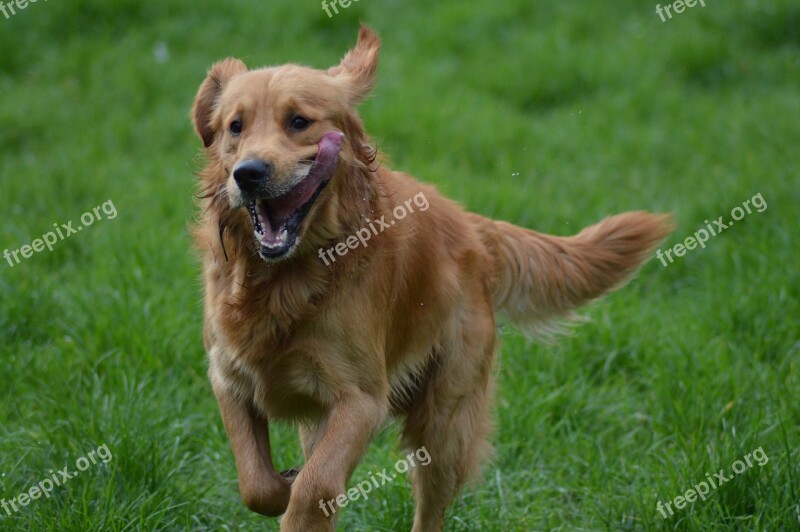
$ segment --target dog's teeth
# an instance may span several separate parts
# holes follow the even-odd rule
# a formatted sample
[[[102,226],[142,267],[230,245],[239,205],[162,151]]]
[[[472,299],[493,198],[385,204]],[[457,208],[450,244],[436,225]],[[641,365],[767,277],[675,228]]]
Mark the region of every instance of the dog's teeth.
[[[284,242],[287,240],[288,236],[288,230],[284,229],[281,233],[278,238],[279,241]]]

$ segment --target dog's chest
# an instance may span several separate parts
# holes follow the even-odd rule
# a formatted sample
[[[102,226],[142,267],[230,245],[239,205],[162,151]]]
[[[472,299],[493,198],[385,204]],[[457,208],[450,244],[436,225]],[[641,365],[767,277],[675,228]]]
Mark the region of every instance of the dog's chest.
[[[216,385],[221,385],[247,400],[272,417],[287,418],[304,417],[318,412],[329,394],[328,378],[321,374],[319,357],[325,354],[326,339],[318,334],[304,335],[302,331],[316,313],[312,303],[313,295],[291,285],[291,279],[260,280],[249,277],[244,264],[236,262],[230,275],[223,275],[219,268],[207,267],[206,280],[205,338],[210,361],[210,376]]]
[[[231,311],[230,307],[226,313],[208,312],[206,322],[211,378],[255,406],[271,418],[293,420],[317,417],[326,409],[347,376],[342,376],[343,369],[336,363],[337,340],[315,327],[308,325],[308,320],[297,323],[291,334],[280,332],[281,326],[267,313]]]
[[[211,379],[231,390],[238,396],[248,401],[272,418],[292,420],[315,417],[322,413],[329,402],[332,386],[327,376],[319,370],[317,359],[318,355],[301,346],[292,346],[285,350],[275,351],[245,348],[232,342],[220,341],[209,350]]]

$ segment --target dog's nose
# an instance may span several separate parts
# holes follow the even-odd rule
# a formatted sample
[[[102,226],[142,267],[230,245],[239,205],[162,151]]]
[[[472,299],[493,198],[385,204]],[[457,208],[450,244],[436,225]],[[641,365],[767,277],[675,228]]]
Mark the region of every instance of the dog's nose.
[[[256,190],[270,178],[272,171],[271,165],[264,160],[250,159],[238,163],[235,167],[233,173],[234,178],[241,190],[248,192],[252,192]]]

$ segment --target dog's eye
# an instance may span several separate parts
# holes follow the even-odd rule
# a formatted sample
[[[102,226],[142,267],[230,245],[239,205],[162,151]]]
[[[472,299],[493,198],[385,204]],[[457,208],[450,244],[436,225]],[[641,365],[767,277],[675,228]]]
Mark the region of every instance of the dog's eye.
[[[290,126],[293,130],[297,131],[301,131],[307,129],[310,125],[312,121],[302,116],[297,115],[292,118],[290,122]]]
[[[242,122],[238,120],[235,120],[230,123],[229,128],[230,131],[232,135],[237,136],[242,133],[243,127]]]

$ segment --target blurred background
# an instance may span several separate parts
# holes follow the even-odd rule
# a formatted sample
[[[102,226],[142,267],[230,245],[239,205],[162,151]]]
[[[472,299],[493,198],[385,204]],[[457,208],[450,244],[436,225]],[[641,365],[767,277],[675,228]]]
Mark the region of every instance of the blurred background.
[[[584,311],[591,321],[552,345],[537,345],[505,325],[497,368],[495,455],[481,483],[463,493],[447,514],[446,530],[785,530],[800,527],[800,340],[799,311],[800,5],[796,0],[708,0],[662,21],[654,1],[607,0],[602,2],[359,0],[329,17],[318,1],[42,0],[0,15],[0,247],[10,253],[0,261],[0,499],[14,500],[44,479],[105,444],[113,458],[93,464],[48,495],[0,512],[0,530],[278,530],[278,522],[249,513],[239,499],[235,467],[207,379],[201,329],[201,283],[188,229],[196,214],[194,175],[203,161],[187,112],[209,65],[226,56],[238,56],[253,67],[294,61],[323,69],[336,63],[356,39],[359,20],[371,25],[383,38],[378,87],[360,110],[368,130],[396,168],[411,173],[473,211],[545,232],[570,235],[612,213],[634,209],[675,213],[678,227],[665,250],[760,193],[767,205],[666,267],[653,259],[630,286]],[[414,512],[407,479],[400,479],[343,510],[340,530],[409,530]],[[745,472],[666,519],[655,509],[759,447],[770,460]],[[393,424],[377,438],[354,480],[391,466],[402,457]],[[275,460],[282,469],[302,463],[293,427],[273,429]],[[70,223],[83,229],[38,252],[33,241]]]

